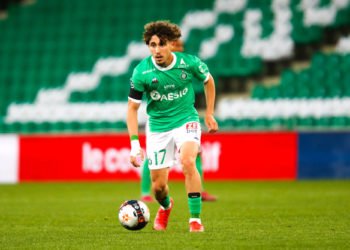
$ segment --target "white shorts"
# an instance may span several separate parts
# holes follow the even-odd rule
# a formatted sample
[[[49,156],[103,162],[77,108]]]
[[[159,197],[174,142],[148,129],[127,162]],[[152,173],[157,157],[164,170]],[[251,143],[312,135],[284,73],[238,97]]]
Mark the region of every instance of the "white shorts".
[[[149,163],[149,169],[159,169],[166,168],[170,167],[174,165],[176,161],[176,154],[180,149],[183,143],[186,142],[193,141],[197,143],[200,148],[201,130],[200,123],[196,122],[188,122],[180,127],[166,132],[150,132],[147,127],[146,132],[146,146],[147,156]]]

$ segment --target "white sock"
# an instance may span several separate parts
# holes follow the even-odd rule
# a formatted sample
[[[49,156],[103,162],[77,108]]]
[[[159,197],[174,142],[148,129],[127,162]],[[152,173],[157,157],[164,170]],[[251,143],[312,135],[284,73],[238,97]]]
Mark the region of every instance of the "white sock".
[[[189,220],[189,224],[190,223],[194,221],[199,222],[197,223],[201,224],[201,219],[199,218],[190,218]]]

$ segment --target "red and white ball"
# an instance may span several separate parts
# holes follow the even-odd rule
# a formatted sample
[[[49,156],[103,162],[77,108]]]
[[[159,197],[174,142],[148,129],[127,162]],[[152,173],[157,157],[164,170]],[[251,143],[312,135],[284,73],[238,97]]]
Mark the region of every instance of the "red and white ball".
[[[118,217],[120,222],[123,227],[129,230],[139,230],[145,227],[149,221],[150,217],[150,213],[149,209],[145,203],[141,201],[137,200],[128,200],[123,203],[120,207]]]

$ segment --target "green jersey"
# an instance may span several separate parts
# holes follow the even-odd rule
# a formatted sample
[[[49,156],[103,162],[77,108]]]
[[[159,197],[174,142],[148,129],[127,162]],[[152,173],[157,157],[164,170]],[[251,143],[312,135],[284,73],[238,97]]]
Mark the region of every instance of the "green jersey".
[[[141,61],[134,70],[131,80],[131,87],[138,91],[146,94],[147,104],[147,113],[149,116],[149,121],[150,131],[155,132],[165,132],[181,126],[185,123],[191,121],[199,121],[199,116],[194,106],[195,98],[193,87],[193,79],[196,78],[201,82],[206,82],[209,78],[208,66],[197,57],[185,53],[175,52],[173,54],[174,58],[172,63],[168,67],[164,68],[157,65],[151,55]]]

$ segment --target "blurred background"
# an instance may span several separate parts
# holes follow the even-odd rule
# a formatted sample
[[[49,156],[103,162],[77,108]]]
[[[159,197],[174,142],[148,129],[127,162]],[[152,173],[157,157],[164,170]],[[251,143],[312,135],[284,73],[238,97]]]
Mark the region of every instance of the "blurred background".
[[[1,182],[14,182],[25,180],[61,180],[138,178],[127,164],[129,142],[126,129],[126,110],[129,82],[134,66],[149,53],[142,41],[143,25],[148,22],[163,19],[177,23],[182,29],[185,52],[196,55],[206,62],[216,81],[217,92],[216,115],[222,132],[217,135],[203,135],[205,152],[204,169],[209,179],[285,179],[308,178],[350,178],[350,55],[350,0],[180,0],[171,2],[155,0],[142,1],[138,0],[119,1],[111,0],[51,0],[11,1],[2,0],[0,8],[0,146]],[[201,115],[205,107],[203,87],[195,84],[196,105]],[[146,120],[144,104],[140,113],[141,130]],[[77,160],[68,160],[69,156]]]

